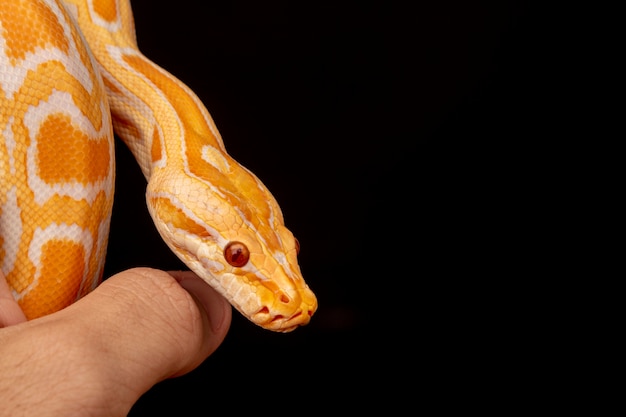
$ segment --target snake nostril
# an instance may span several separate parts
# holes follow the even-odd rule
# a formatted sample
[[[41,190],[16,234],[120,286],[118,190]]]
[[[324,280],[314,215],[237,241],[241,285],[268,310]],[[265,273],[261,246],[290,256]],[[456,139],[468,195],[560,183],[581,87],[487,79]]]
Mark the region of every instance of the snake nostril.
[[[289,297],[288,297],[284,294],[282,292],[278,295],[277,299],[282,303],[289,304]]]

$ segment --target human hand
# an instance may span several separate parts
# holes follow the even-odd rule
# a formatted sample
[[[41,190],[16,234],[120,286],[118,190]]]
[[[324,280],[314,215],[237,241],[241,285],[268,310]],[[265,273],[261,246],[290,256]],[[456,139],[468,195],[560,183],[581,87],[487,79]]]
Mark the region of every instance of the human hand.
[[[90,294],[60,312],[27,322],[12,298],[4,277],[0,271],[0,373],[0,415],[74,416],[126,416],[139,397],[159,381],[189,372],[215,351],[225,338],[231,322],[231,308],[228,302],[192,272],[166,272],[145,268],[137,268],[120,273],[106,280]]]

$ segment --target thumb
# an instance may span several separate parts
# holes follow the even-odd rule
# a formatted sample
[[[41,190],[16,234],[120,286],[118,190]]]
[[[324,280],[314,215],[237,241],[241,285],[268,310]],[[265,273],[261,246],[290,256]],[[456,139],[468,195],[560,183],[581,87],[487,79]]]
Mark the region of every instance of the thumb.
[[[0,329],[0,391],[6,389],[10,402],[4,406],[35,415],[66,415],[68,406],[85,411],[84,415],[126,415],[138,398],[160,380],[186,373],[194,368],[215,351],[225,338],[231,322],[231,308],[227,301],[191,272],[168,273],[146,268],[138,268],[122,272],[106,280],[90,294],[59,312],[30,321]]]
[[[231,306],[225,299],[192,272],[167,272],[146,268],[134,268],[108,278],[93,292],[61,312],[81,317],[91,317],[99,324],[95,337],[110,342],[110,351],[117,360],[122,357],[128,362],[119,366],[115,373],[117,378],[125,374],[136,382],[139,374],[144,374],[147,389],[158,380],[181,375],[193,369],[217,349],[225,337],[231,323]],[[137,369],[129,368],[132,363]]]

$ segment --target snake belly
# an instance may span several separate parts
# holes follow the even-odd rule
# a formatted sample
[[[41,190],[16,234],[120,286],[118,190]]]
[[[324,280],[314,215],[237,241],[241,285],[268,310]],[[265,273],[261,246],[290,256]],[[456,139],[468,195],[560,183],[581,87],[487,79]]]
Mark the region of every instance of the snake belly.
[[[317,308],[317,299],[303,279],[297,259],[299,244],[286,226],[278,203],[262,182],[228,154],[212,118],[197,96],[184,84],[144,56],[137,47],[132,11],[129,0],[2,0],[0,12],[0,266],[29,320],[59,310],[92,291],[102,278],[114,190],[115,171],[113,130],[131,150],[147,181],[146,202],[156,228],[170,249],[192,270],[224,296],[241,313],[258,326],[285,333],[308,323]]]

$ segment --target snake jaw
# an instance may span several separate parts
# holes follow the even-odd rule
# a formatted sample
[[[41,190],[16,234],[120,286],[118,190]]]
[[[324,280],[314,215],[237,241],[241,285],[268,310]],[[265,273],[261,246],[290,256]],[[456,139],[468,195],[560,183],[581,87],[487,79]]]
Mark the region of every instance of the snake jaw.
[[[253,265],[248,265],[242,268],[230,268],[230,271],[222,271],[212,276],[217,285],[213,285],[237,310],[251,321],[263,328],[278,332],[289,332],[300,326],[308,324],[317,307],[317,301],[314,294],[308,287],[300,277],[295,279],[287,275],[281,270],[277,271],[269,277],[267,273],[257,270]]]

